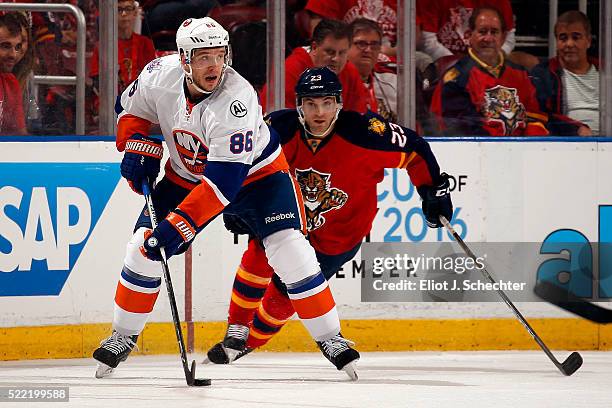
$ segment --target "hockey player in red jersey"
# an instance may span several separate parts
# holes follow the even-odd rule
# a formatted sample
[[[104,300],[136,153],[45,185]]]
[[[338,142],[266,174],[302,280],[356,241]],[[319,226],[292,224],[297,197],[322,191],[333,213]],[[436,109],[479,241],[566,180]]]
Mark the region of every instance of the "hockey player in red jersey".
[[[128,245],[116,292],[112,334],[92,355],[99,363],[96,377],[104,377],[127,358],[153,309],[161,284],[161,247],[168,257],[186,250],[194,238],[211,220],[222,212],[229,219],[240,220],[240,226],[263,243],[265,254],[273,268],[289,289],[289,297],[306,328],[332,363],[356,379],[354,363],[360,356],[340,334],[340,323],[332,294],[318,264],[315,252],[305,237],[305,222],[301,197],[291,176],[276,133],[265,124],[255,91],[249,83],[229,66],[229,37],[227,31],[211,18],[185,20],[177,32],[178,55],[171,55],[152,61],[141,73],[136,81],[123,93],[117,106],[119,116],[117,146],[124,154],[120,173],[139,194],[144,182],[156,180],[160,167],[162,142],[148,136],[150,123],[159,123],[169,152],[164,178],[154,187],[152,197],[158,216],[165,217],[152,231],[147,208],[142,211]]]
[[[423,212],[430,227],[440,227],[439,216],[452,217],[452,205],[449,192],[448,176],[440,173],[438,164],[427,142],[411,130],[387,121],[375,114],[364,115],[342,110],[341,85],[336,75],[328,68],[310,68],[302,74],[296,87],[297,109],[274,112],[267,117],[267,124],[281,135],[281,143],[293,174],[296,178],[303,194],[309,233],[309,239],[315,250],[324,275],[328,280],[348,261],[353,258],[371,227],[377,208],[377,184],[383,180],[384,168],[405,168],[422,199]],[[213,346],[208,353],[208,360],[214,363],[227,364],[264,344],[276,333],[295,312],[287,296],[288,291],[267,263],[261,244],[257,239],[251,239],[236,274],[231,297],[227,332],[223,341]]]

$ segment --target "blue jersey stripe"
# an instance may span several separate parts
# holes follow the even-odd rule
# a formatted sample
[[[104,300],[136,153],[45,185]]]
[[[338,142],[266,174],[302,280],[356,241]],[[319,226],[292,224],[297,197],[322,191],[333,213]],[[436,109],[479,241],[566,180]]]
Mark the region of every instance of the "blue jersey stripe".
[[[266,287],[262,288],[256,288],[248,285],[236,279],[233,285],[233,289],[237,291],[239,294],[251,299],[258,299],[263,297],[266,289]]]
[[[128,269],[124,267],[120,275],[128,282],[134,285],[146,288],[158,288],[161,284],[161,278],[151,278],[140,275],[135,273]]]
[[[208,161],[204,171],[204,176],[213,182],[227,200],[227,201],[231,202],[238,193],[247,174],[250,166],[243,163],[233,162],[224,162]]]
[[[275,152],[280,145],[280,137],[276,130],[270,127],[268,127],[270,131],[270,140],[268,144],[264,149],[261,155],[253,162],[253,166],[254,166],[266,159]]]
[[[287,290],[289,294],[297,294],[302,293],[317,287],[326,282],[325,278],[321,272],[311,277],[305,279],[292,285],[287,285]]]

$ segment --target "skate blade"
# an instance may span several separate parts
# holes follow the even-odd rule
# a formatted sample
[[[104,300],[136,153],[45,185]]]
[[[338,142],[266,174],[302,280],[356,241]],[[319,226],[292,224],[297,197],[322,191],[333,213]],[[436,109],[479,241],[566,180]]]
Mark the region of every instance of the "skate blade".
[[[228,360],[228,364],[230,364],[234,361],[235,361],[238,356],[241,352],[241,350],[237,350],[229,348],[227,348],[223,346],[223,348],[227,356]]]
[[[98,363],[95,375],[96,378],[103,378],[109,376],[114,370],[113,368],[103,363]]]
[[[358,375],[356,370],[356,366],[355,364],[357,360],[354,360],[343,367],[342,370],[346,372],[346,373],[352,381],[357,381],[358,379]]]

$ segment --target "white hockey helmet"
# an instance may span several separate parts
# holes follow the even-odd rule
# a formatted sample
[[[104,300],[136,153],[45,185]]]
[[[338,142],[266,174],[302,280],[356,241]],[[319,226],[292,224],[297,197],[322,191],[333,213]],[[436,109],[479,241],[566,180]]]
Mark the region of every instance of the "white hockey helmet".
[[[231,65],[231,50],[229,44],[229,34],[220,24],[210,17],[195,19],[191,18],[184,21],[180,26],[176,34],[176,44],[180,55],[185,57],[183,62],[189,65],[195,49],[204,48],[225,47],[226,51],[225,60],[219,84],[221,83],[227,66]],[[215,91],[205,91],[195,84],[193,80],[191,66],[186,74],[188,80],[202,93],[209,94]]]

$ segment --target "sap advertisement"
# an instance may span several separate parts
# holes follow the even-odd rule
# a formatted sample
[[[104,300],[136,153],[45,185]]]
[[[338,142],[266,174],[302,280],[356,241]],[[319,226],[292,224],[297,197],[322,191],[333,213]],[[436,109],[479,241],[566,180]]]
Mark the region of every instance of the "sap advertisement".
[[[0,318],[0,325],[110,321],[114,291],[123,260],[125,246],[144,201],[132,192],[120,176],[119,165],[121,159],[112,142],[1,142],[0,165],[0,309],[9,312]],[[465,140],[430,142],[442,169],[453,176],[451,184],[454,206],[453,225],[466,242],[536,243],[554,260],[538,274],[554,274],[568,262],[581,261],[595,282],[593,297],[606,300],[612,295],[612,269],[604,266],[612,262],[612,252],[605,246],[593,245],[589,254],[571,258],[572,248],[563,248],[565,242],[588,244],[612,242],[612,145],[604,142],[576,142],[540,141],[496,142]],[[214,221],[196,241],[193,250],[194,319],[224,320],[234,274],[246,242],[242,237],[236,243],[232,235],[224,231],[221,222]],[[404,170],[389,169],[378,190],[378,211],[369,239],[373,242],[429,242],[452,243],[452,238],[442,229],[428,229],[423,220],[419,197]],[[350,265],[344,269],[344,277],[332,281],[338,303],[347,308],[346,316],[362,317],[366,308],[359,296],[359,276],[353,276]],[[177,275],[177,296],[181,296],[182,258],[171,259],[171,267]],[[392,319],[397,314],[391,306],[380,306],[389,308],[378,312]],[[164,305],[157,316],[161,320],[170,320]]]

